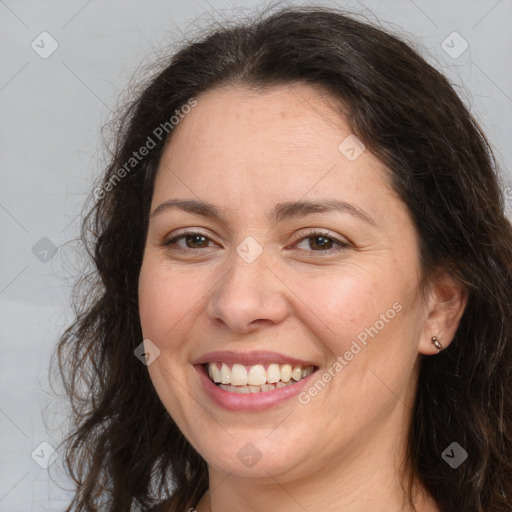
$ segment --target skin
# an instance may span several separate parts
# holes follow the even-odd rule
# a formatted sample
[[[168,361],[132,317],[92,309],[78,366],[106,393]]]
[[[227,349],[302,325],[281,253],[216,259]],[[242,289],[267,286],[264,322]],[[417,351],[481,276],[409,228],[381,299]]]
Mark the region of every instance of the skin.
[[[237,86],[211,90],[197,96],[198,104],[175,128],[163,155],[154,190],[151,211],[165,201],[178,198],[208,201],[224,211],[225,222],[170,207],[151,217],[139,283],[140,317],[144,336],[157,346],[161,353],[147,369],[161,400],[187,439],[208,463],[210,488],[196,507],[199,512],[269,511],[388,511],[411,510],[403,503],[410,467],[402,463],[417,382],[419,358],[438,354],[430,339],[436,335],[445,348],[451,342],[466,303],[466,293],[447,275],[429,283],[425,299],[421,293],[417,235],[408,210],[389,185],[389,170],[367,150],[352,162],[337,148],[351,132],[345,118],[333,109],[332,98],[308,86],[293,84],[256,91]],[[291,399],[267,411],[246,413],[227,411],[214,404],[204,392],[191,361],[212,350],[254,351],[264,349],[316,362],[321,376],[366,328],[372,326],[397,302],[402,308],[307,405]],[[338,199],[365,211],[373,224],[347,212],[320,212],[275,223],[266,218],[277,202]],[[262,246],[263,253],[250,264],[237,254],[236,247],[249,235]],[[241,463],[236,453],[250,441],[261,452],[261,459],[251,468]],[[417,482],[414,487],[416,509],[421,512],[439,511]],[[308,238],[307,228],[318,228],[348,245],[343,247],[329,241],[325,250],[317,237]],[[181,228],[197,228],[207,239],[182,238],[165,247],[164,242],[177,237]]]

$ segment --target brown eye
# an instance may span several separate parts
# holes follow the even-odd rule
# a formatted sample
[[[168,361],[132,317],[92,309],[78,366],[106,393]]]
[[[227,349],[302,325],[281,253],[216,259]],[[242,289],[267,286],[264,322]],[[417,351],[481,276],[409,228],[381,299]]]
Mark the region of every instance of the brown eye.
[[[332,248],[334,242],[331,238],[323,236],[314,236],[312,237],[308,237],[309,245],[310,248],[323,250]]]
[[[196,234],[192,235],[188,235],[184,237],[188,248],[195,248],[199,247],[203,248],[208,246],[208,241],[207,237],[204,236],[199,234]]]
[[[209,238],[201,233],[192,232],[190,233],[185,233],[166,241],[163,245],[167,247],[172,248],[172,246],[176,246],[176,248],[185,250],[188,249],[199,249],[210,248],[209,244],[211,241]],[[185,244],[181,243],[178,243],[184,240]]]
[[[342,250],[350,246],[348,243],[337,239],[330,236],[326,233],[313,231],[313,232],[308,233],[308,236],[301,238],[296,245],[298,249],[312,252],[334,252]],[[301,243],[305,246],[300,247]]]

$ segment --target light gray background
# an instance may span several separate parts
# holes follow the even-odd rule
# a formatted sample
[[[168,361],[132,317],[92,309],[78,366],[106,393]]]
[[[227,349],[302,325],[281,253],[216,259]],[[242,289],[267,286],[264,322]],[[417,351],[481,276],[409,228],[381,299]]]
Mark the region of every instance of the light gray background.
[[[2,235],[0,258],[0,330],[2,353],[0,360],[1,393],[0,398],[0,511],[63,511],[69,499],[68,485],[60,467],[62,453],[48,471],[37,464],[48,456],[48,447],[38,447],[42,441],[56,447],[62,435],[63,404],[53,398],[48,383],[49,355],[59,335],[70,319],[69,297],[77,260],[71,242],[78,235],[80,208],[102,166],[100,129],[141,63],[151,61],[155,51],[187,34],[198,16],[203,23],[213,18],[222,19],[238,12],[250,13],[258,3],[205,0],[128,1],[114,0],[32,1],[0,0],[1,59],[0,76],[0,177],[0,227]],[[471,0],[449,1],[393,0],[321,2],[346,8],[407,37],[423,48],[424,57],[450,78],[490,138],[504,172],[504,187],[512,186],[511,164],[512,74],[512,0]],[[55,52],[44,60],[31,47],[32,42],[49,49],[49,40],[38,36],[44,31],[49,32],[59,45]],[[34,255],[33,248],[45,236],[59,249],[46,263],[43,245]],[[451,33],[458,32],[470,47],[455,59],[442,48],[443,40],[456,51],[463,42]],[[507,188],[508,209],[512,211],[512,188]]]

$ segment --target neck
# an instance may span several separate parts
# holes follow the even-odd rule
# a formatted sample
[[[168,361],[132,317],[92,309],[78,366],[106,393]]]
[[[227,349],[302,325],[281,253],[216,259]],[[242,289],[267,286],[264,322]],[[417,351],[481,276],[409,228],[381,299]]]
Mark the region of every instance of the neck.
[[[405,491],[397,482],[389,481],[389,488],[384,486],[385,479],[371,478],[360,485],[352,485],[340,486],[327,480],[322,482],[298,481],[293,484],[279,482],[279,478],[273,478],[273,483],[242,482],[238,479],[226,475],[222,481],[212,476],[210,487],[213,491],[205,494],[198,505],[195,512],[237,512],[241,510],[253,512],[264,512],[270,510],[278,510],[282,512],[301,512],[321,509],[325,512],[338,512],[343,509],[353,512],[366,512],[370,510],[377,512],[413,512]],[[416,485],[413,501],[417,512],[439,512],[438,508],[425,492]],[[379,489],[372,488],[372,484],[378,485]]]

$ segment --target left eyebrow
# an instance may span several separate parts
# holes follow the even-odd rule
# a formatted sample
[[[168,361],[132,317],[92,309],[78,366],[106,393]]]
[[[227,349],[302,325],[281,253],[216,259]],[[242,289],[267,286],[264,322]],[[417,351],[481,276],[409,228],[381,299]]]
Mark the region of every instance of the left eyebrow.
[[[343,201],[333,200],[326,200],[324,201],[304,201],[280,203],[276,205],[270,217],[274,222],[279,222],[285,219],[300,217],[315,213],[319,213],[333,211],[348,213],[376,227],[376,223],[369,214],[360,208],[352,204]]]
[[[268,216],[269,220],[276,222],[281,222],[286,219],[302,217],[312,214],[325,212],[336,211],[348,213],[376,227],[376,223],[369,214],[360,208],[352,204],[343,201],[333,200],[324,200],[322,201],[308,201],[286,202],[276,204],[272,212]],[[177,208],[188,212],[194,214],[218,220],[226,224],[226,217],[223,210],[212,204],[204,201],[179,199],[172,199],[162,203],[154,209],[150,216],[153,217],[168,209]]]

